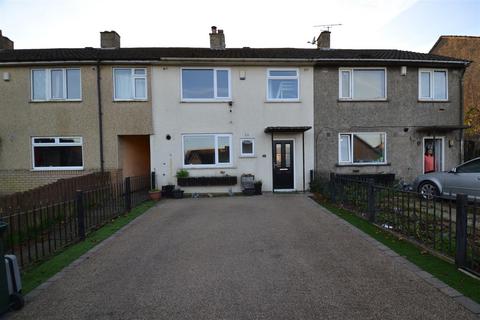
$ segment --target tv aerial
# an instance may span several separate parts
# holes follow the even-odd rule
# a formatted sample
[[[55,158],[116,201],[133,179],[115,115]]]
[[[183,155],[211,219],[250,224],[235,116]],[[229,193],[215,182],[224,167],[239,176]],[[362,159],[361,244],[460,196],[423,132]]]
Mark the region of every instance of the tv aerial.
[[[343,24],[325,24],[321,25],[318,25],[312,26],[316,28],[320,28],[323,30],[321,31],[326,31],[330,32],[330,29],[333,27],[340,26]],[[315,35],[312,40],[313,41],[308,41],[307,43],[315,45],[317,42],[317,38]]]

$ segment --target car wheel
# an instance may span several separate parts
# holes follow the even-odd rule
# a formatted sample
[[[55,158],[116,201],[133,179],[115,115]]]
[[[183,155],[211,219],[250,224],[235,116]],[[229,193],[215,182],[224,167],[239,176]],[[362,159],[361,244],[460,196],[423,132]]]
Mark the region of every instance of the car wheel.
[[[430,200],[437,196],[439,196],[439,191],[438,187],[432,182],[428,181],[423,183],[419,186],[419,187],[418,191],[422,198]]]

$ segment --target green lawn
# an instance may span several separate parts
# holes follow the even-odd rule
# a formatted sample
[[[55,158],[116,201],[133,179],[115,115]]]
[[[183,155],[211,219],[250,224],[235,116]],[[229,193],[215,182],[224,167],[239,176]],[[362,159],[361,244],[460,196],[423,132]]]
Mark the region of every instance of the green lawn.
[[[346,210],[335,206],[330,203],[323,201],[317,201],[325,208],[369,235],[419,267],[428,272],[450,286],[480,304],[480,281],[473,278],[461,272],[452,264],[437,257],[431,255],[409,242],[381,229],[365,220]]]
[[[147,201],[132,209],[132,211],[115,219],[110,223],[95,231],[89,234],[84,242],[80,242],[68,247],[64,250],[54,256],[43,262],[27,269],[22,272],[23,294],[26,294],[60,271],[102,241],[109,237],[128,223],[156,204],[152,201]]]

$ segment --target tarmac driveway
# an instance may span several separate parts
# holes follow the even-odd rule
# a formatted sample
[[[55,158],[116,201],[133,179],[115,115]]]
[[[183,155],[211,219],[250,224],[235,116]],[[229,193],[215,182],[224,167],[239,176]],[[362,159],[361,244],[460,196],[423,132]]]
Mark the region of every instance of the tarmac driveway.
[[[326,212],[306,195],[279,195],[171,200],[164,201],[136,220],[120,234],[89,254],[89,258],[76,263],[29,302],[23,310],[12,314],[13,319],[348,319],[478,319],[463,307],[405,268],[334,216]]]

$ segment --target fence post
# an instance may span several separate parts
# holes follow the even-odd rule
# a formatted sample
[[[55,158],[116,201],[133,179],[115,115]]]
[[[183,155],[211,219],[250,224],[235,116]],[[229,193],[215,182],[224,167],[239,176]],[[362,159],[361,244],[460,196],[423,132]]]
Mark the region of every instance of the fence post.
[[[156,189],[156,177],[155,172],[151,172],[151,188],[152,190]]]
[[[368,185],[367,202],[367,206],[368,220],[371,222],[375,222],[376,217],[374,216],[376,215],[375,210],[375,196],[374,183],[374,179],[370,178],[369,180],[368,178]]]
[[[76,205],[77,221],[79,240],[84,241],[85,239],[85,222],[84,201],[84,195],[83,191],[77,189],[76,194]]]
[[[455,263],[457,267],[466,267],[467,257],[467,196],[464,194],[457,194],[456,199],[456,246]]]
[[[130,212],[131,210],[131,184],[130,177],[126,177],[128,178],[125,178],[125,210],[126,212]]]
[[[335,173],[331,172],[330,175],[330,185],[331,201],[334,203],[336,203],[336,181]]]

